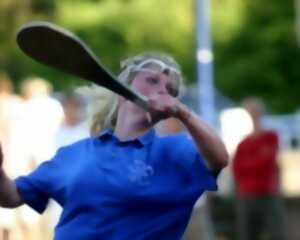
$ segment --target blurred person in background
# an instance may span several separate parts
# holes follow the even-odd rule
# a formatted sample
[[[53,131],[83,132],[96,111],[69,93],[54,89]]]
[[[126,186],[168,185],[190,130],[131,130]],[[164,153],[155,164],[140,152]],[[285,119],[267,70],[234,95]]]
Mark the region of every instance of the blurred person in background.
[[[44,79],[37,77],[30,77],[23,80],[20,86],[22,101],[21,119],[15,127],[13,145],[15,153],[13,157],[18,163],[19,167],[17,176],[27,174],[40,164],[45,160],[51,158],[55,152],[54,140],[60,125],[63,119],[63,110],[59,101],[52,97],[52,85]],[[46,239],[50,233],[48,225],[51,220],[50,212],[46,212],[41,218],[37,213],[27,206],[25,205],[18,209],[17,208],[18,224],[21,229],[23,239],[37,240]]]
[[[21,84],[21,94],[24,100],[23,111],[24,131],[23,133],[26,137],[26,145],[29,152],[29,158],[30,162],[28,171],[30,171],[43,161],[52,157],[55,153],[54,140],[58,130],[63,120],[64,116],[63,108],[58,100],[51,96],[52,92],[52,85],[44,79],[37,77],[31,77],[24,80]]]
[[[0,139],[2,143],[3,147],[3,151],[8,159],[5,166],[10,176],[15,176],[20,173],[16,171],[18,163],[14,161],[14,154],[12,149],[15,149],[11,146],[14,140],[14,132],[16,125],[20,122],[21,118],[21,112],[22,104],[21,98],[13,93],[13,85],[11,81],[5,73],[0,73]]]
[[[21,104],[21,100],[18,96],[13,93],[13,85],[11,81],[8,76],[4,72],[0,72],[0,142],[2,143],[3,153],[6,157],[7,161],[5,163],[4,168],[9,176],[12,178],[18,176],[16,175],[21,173],[17,171],[19,167],[19,163],[15,161],[16,159],[14,158],[16,150],[13,146],[14,136],[14,131],[17,123],[20,119]],[[15,238],[16,232],[12,230],[16,228],[16,216],[15,212],[9,211],[4,209],[0,209],[0,239],[6,240]]]
[[[233,160],[233,173],[236,187],[237,199],[237,228],[239,240],[256,240],[260,239],[279,240],[287,240],[284,217],[283,204],[280,195],[280,177],[278,161],[279,141],[277,133],[272,130],[264,130],[261,120],[264,113],[264,104],[259,98],[249,97],[243,101],[243,107],[249,114],[253,123],[253,132],[240,142],[236,150]]]
[[[74,142],[89,136],[89,130],[88,123],[86,119],[86,101],[80,94],[68,92],[67,93],[63,93],[60,99],[61,104],[63,108],[64,116],[63,121],[59,127],[56,135],[55,136],[55,148],[56,150],[64,146],[74,143]]]
[[[119,80],[130,86],[138,92],[148,98],[149,109],[146,111],[128,100],[111,93],[104,99],[99,96],[98,101],[93,101],[96,110],[92,116],[91,137],[61,148],[51,160],[43,163],[27,176],[22,176],[12,181],[0,167],[0,206],[14,208],[26,203],[41,214],[46,209],[49,199],[55,199],[63,208],[63,212],[55,229],[55,240],[71,240],[125,239],[181,239],[190,218],[193,207],[198,198],[206,191],[217,191],[216,179],[220,171],[228,164],[228,154],[220,137],[191,110],[177,99],[182,81],[182,74],[179,66],[169,55],[146,53],[122,61]],[[175,134],[164,136],[158,136],[153,127],[158,121],[175,116],[186,128],[188,133]],[[104,89],[97,87],[91,87],[90,92],[98,94]],[[1,155],[0,164],[4,161]]]
[[[68,92],[66,93],[62,93],[59,99],[63,108],[64,114],[64,119],[59,128],[55,137],[54,142],[55,147],[56,151],[61,147],[69,145],[85,138],[89,137],[89,127],[86,114],[87,110],[86,111],[87,100],[83,98],[80,94],[72,92]],[[51,201],[49,210],[51,213],[51,224],[48,226],[52,229],[58,222],[62,209],[55,201]]]

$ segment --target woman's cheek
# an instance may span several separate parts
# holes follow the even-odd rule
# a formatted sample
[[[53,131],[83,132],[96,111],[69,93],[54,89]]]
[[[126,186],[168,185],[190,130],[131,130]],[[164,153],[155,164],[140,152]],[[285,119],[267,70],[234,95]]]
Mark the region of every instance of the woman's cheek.
[[[145,96],[150,96],[154,94],[155,94],[155,90],[154,88],[149,86],[145,84],[133,84],[133,86],[132,86],[134,90],[135,90],[141,94]]]

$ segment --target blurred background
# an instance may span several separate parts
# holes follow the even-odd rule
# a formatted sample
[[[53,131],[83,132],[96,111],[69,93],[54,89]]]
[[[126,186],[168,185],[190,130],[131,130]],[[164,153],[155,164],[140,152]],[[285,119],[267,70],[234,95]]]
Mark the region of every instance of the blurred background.
[[[279,157],[281,191],[283,196],[288,229],[288,239],[300,239],[300,232],[298,227],[300,223],[300,150],[299,146],[300,134],[300,50],[300,0],[289,1],[271,0],[260,1],[250,0],[202,0],[207,4],[205,8],[196,0],[56,0],[0,0],[0,138],[5,154],[5,167],[12,178],[27,173],[41,162],[50,158],[57,148],[89,135],[86,119],[86,108],[87,100],[73,93],[72,89],[85,84],[82,80],[54,70],[35,62],[21,52],[16,43],[16,32],[24,24],[33,20],[43,20],[52,22],[72,31],[85,41],[107,67],[117,74],[119,69],[119,59],[145,51],[164,51],[174,56],[181,66],[186,79],[186,90],[181,100],[200,114],[206,93],[201,93],[198,86],[207,80],[199,75],[203,55],[199,56],[199,47],[203,46],[201,38],[210,43],[204,48],[209,50],[208,60],[210,65],[207,85],[211,86],[209,107],[213,109],[213,119],[211,123],[222,137],[232,157],[239,142],[250,131],[247,117],[240,107],[240,100],[252,95],[261,98],[266,105],[267,113],[263,119],[264,127],[277,130],[280,138],[280,150]],[[207,195],[195,208],[205,205],[210,211],[203,214],[210,220],[210,230],[213,234],[200,239],[236,239],[236,225],[234,180],[229,166],[221,175],[219,179],[220,190],[216,193]],[[52,229],[55,224],[59,210],[55,203],[50,203],[50,210],[41,217],[25,207],[17,210],[0,210],[0,240],[37,239],[51,239]],[[181,130],[170,120],[157,127],[163,133]],[[206,13],[208,30],[201,32],[205,27],[198,16]],[[187,234],[185,239],[199,239],[193,234]],[[201,231],[195,219],[195,226],[190,231]]]

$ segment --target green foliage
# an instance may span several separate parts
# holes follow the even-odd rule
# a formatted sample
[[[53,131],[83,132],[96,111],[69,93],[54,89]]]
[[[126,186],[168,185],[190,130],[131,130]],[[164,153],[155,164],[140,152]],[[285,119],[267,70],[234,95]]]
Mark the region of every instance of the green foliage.
[[[101,60],[105,64],[117,74],[119,67],[119,59],[143,51],[161,50],[172,54],[180,63],[190,82],[194,80],[194,57],[195,47],[194,48],[193,26],[192,1],[164,0],[143,1],[137,0],[111,0],[93,1],[65,0],[55,1],[54,5],[46,1],[42,1],[37,5],[38,0],[30,2],[32,6],[22,7],[27,17],[20,22],[24,23],[30,20],[42,19],[49,20],[73,31],[83,39],[91,48]],[[63,89],[72,85],[83,82],[68,75],[61,74],[51,69],[36,63],[25,56],[17,47],[14,41],[14,34],[10,34],[13,44],[10,48],[14,50],[4,55],[8,62],[14,64],[6,64],[6,68],[14,79],[20,80],[25,76],[34,74],[37,75],[42,75],[54,83],[56,89]],[[44,12],[44,17],[36,18],[37,10]],[[5,31],[6,43],[8,34]],[[17,25],[21,25],[19,20]],[[17,26],[12,29],[16,30]]]
[[[300,73],[299,62],[299,49],[296,43],[296,36],[294,26],[294,3],[290,1],[273,1],[269,0],[265,1],[241,0],[224,0],[214,4],[214,28],[216,75],[216,83],[223,93],[237,100],[249,95],[256,95],[261,97],[266,100],[271,109],[278,112],[288,112],[296,110],[299,106],[300,100],[297,96],[299,91],[300,83],[297,79]],[[232,24],[226,22],[230,17]]]
[[[60,2],[57,21],[62,25],[66,26],[74,31],[88,43],[101,59],[105,63],[109,66],[116,72],[119,68],[119,59],[146,50],[161,50],[169,53],[175,56],[184,67],[185,72],[189,73],[189,79],[193,82],[194,75],[191,66],[194,51],[193,42],[193,16],[191,13],[191,0],[185,1],[170,0],[168,1],[155,0],[151,1],[140,1],[138,0],[124,1],[117,0],[113,1],[98,1],[95,5],[88,2],[82,2],[75,5],[72,1],[65,0]],[[74,19],[74,14],[79,17]]]
[[[78,84],[83,84],[80,80],[41,65],[31,60],[18,49],[15,40],[15,32],[23,24],[31,20],[48,20],[67,28],[79,35],[91,48],[101,60],[105,64],[117,74],[119,69],[119,59],[143,51],[159,50],[170,53],[179,61],[189,83],[195,82],[196,63],[195,58],[195,8],[196,0],[74,0],[29,0],[25,1],[13,0],[0,0],[0,66],[9,72],[11,77],[17,82],[30,75],[39,75],[48,79],[54,84],[56,90],[62,90]],[[215,80],[218,90],[237,101],[248,95],[257,95],[263,97],[274,111],[281,112],[294,111],[299,105],[298,91],[300,83],[297,79],[300,73],[299,62],[299,55],[294,26],[294,3],[290,1],[280,1],[268,0],[264,1],[246,0],[212,0],[212,32],[215,57]]]
[[[15,35],[19,27],[25,23],[32,20],[38,20],[42,19],[47,20],[51,20],[53,14],[55,10],[55,0],[28,0],[24,1],[14,0],[1,0],[0,5],[0,71],[6,70],[17,85],[21,79],[34,72],[31,64],[31,60],[24,56],[17,47],[15,39]]]

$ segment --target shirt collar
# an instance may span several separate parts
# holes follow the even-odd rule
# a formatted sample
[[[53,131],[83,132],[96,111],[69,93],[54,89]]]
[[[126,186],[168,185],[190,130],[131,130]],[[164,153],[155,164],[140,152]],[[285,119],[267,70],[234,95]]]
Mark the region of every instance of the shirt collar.
[[[98,133],[97,137],[101,139],[105,139],[104,138],[109,136],[113,136],[113,132],[112,129],[103,129],[102,131]]]
[[[142,135],[137,138],[138,141],[145,146],[146,145],[152,143],[156,135],[156,133],[154,129],[155,128],[151,128],[151,129],[146,132],[146,133]]]
[[[132,139],[128,141],[123,141],[126,142],[130,142],[137,141],[141,143],[144,146],[151,143],[155,137],[156,136],[156,132],[155,132],[154,128],[149,129],[147,132],[140,136],[136,138]],[[114,134],[112,129],[104,129],[99,133],[97,137],[102,140],[109,138],[114,138],[118,140],[119,141],[117,137]]]

